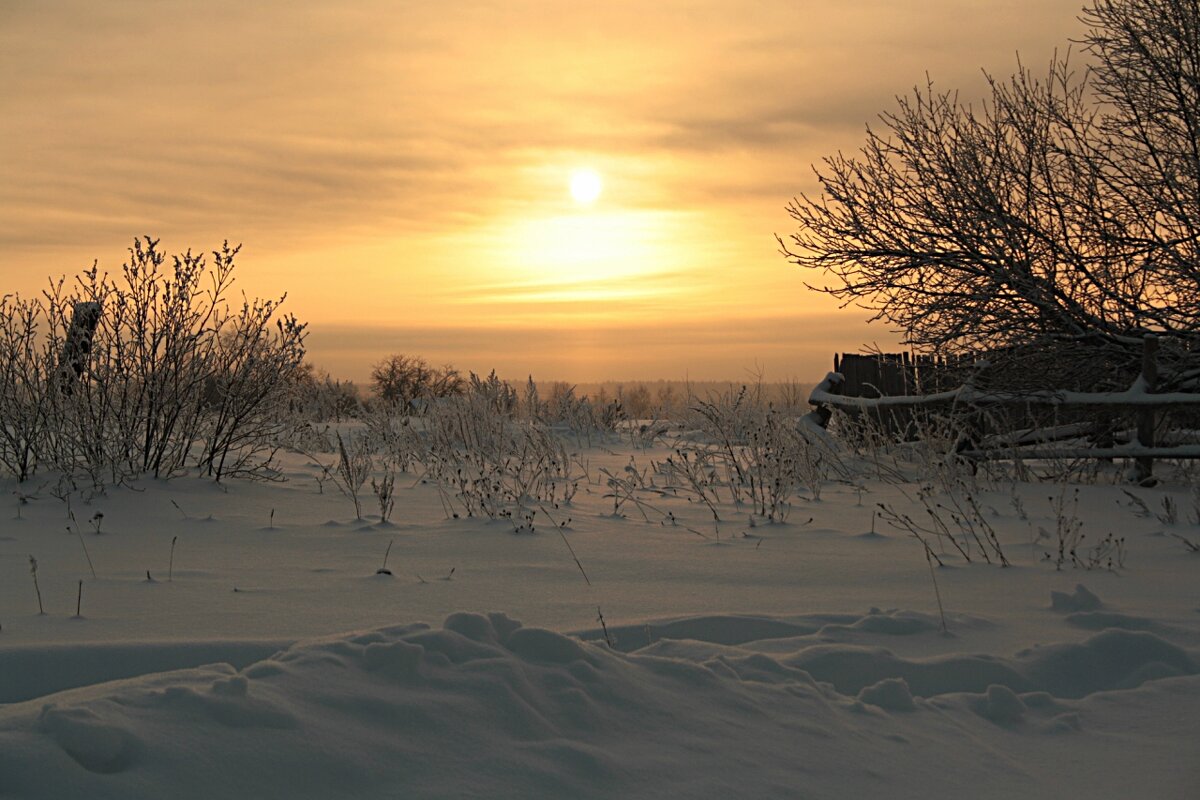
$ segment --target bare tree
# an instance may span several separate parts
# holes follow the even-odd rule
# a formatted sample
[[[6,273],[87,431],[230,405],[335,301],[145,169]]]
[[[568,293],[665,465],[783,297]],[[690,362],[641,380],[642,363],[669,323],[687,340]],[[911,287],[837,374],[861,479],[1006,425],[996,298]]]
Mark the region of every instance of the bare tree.
[[[1140,213],[1139,230],[1145,233],[1144,254],[1148,269],[1176,278],[1171,297],[1193,328],[1200,310],[1200,182],[1200,4],[1195,0],[1097,0],[1080,18],[1089,28],[1081,42],[1095,60],[1093,90],[1104,106],[1102,143],[1090,155],[1102,163],[1106,188]]]
[[[373,366],[371,375],[372,387],[378,397],[388,405],[407,405],[417,398],[428,397],[441,397],[461,393],[466,385],[460,373],[451,366],[433,367],[423,357],[395,354]]]
[[[1099,0],[1082,18],[1092,26],[1083,42],[1098,64],[1094,70],[1074,71],[1068,58],[1055,56],[1043,78],[1021,65],[1007,81],[989,77],[990,96],[978,105],[961,104],[955,93],[936,91],[931,82],[899,100],[896,110],[881,115],[881,128],[870,128],[857,156],[830,156],[817,170],[822,196],[797,198],[787,209],[800,228],[781,249],[797,265],[819,270],[833,280],[816,288],[895,326],[919,349],[946,349],[1014,344],[1049,335],[1131,344],[1146,332],[1191,333],[1200,321],[1200,262],[1197,258],[1197,134],[1200,117],[1196,78],[1200,60],[1197,0]]]

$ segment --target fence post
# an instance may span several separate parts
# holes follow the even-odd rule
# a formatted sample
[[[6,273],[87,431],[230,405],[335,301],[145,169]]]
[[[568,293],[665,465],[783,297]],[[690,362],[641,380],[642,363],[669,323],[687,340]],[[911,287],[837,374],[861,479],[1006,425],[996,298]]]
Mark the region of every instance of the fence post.
[[[93,301],[75,302],[71,323],[65,335],[63,350],[60,356],[58,368],[62,381],[61,385],[64,393],[68,394],[72,393],[72,383],[79,380],[83,375],[89,361],[94,335],[102,314],[101,303]]]
[[[1157,375],[1156,353],[1158,346],[1158,338],[1152,334],[1146,334],[1143,339],[1142,372],[1141,377],[1145,392],[1152,392],[1156,389]],[[1139,409],[1137,417],[1137,434],[1138,444],[1143,447],[1153,447],[1155,443],[1155,408],[1149,406]],[[1152,486],[1156,482],[1153,476],[1153,458],[1148,456],[1136,458],[1135,481],[1141,485]]]

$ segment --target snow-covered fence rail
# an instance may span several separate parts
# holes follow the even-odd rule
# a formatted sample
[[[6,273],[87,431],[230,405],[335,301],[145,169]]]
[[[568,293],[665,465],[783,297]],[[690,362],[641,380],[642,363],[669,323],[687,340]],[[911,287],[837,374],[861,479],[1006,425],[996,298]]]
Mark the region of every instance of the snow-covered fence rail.
[[[971,460],[1026,458],[1131,458],[1137,460],[1136,481],[1151,481],[1154,459],[1200,459],[1200,441],[1158,446],[1154,435],[1159,412],[1166,410],[1200,410],[1200,392],[1154,392],[1157,381],[1157,338],[1149,335],[1144,340],[1142,372],[1125,391],[1093,392],[1061,390],[1003,391],[977,389],[970,381],[956,388],[924,395],[905,394],[875,397],[857,397],[844,395],[845,375],[833,371],[811,392],[809,401],[827,420],[833,410],[858,416],[870,411],[879,420],[909,419],[915,411],[948,411],[963,418],[964,437],[956,454]],[[1077,423],[989,437],[989,446],[983,446],[977,431],[971,432],[967,417],[988,408],[1028,409],[1038,407],[1102,412],[1108,418],[1132,414],[1136,419],[1136,430],[1127,442],[1117,442],[1093,425]],[[1053,441],[1093,437],[1097,446],[1054,446]]]

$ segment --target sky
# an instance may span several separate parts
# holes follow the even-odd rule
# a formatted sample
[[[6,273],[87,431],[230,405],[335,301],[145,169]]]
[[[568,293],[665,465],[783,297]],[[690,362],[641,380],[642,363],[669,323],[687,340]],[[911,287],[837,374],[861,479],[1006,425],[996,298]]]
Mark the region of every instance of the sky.
[[[896,344],[897,334],[805,287],[822,279],[792,266],[780,255],[775,236],[790,233],[789,200],[818,191],[812,168],[825,156],[860,147],[865,127],[927,76],[967,100],[984,95],[982,70],[1008,75],[1017,61],[1040,64],[1079,35],[1082,0],[844,0],[737,0],[568,2],[233,0],[182,2],[138,0],[0,0],[0,293],[36,294],[53,278],[92,266],[117,272],[134,237],[151,234],[170,252],[213,250],[224,240],[241,244],[237,290],[256,297],[288,296],[284,308],[309,323],[309,360],[336,376],[365,382],[373,362],[403,352],[476,372],[551,380],[820,379],[836,352]],[[588,204],[571,197],[570,177],[586,168],[604,182],[600,195]]]

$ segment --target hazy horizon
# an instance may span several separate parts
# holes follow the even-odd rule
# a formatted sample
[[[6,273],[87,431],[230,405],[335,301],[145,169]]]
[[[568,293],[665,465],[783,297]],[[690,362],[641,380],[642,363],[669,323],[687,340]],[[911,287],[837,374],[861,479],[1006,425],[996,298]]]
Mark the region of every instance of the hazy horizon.
[[[499,335],[487,328],[410,328],[363,325],[317,325],[310,327],[308,360],[331,375],[366,385],[372,365],[395,353],[418,356],[435,365],[451,364],[465,374],[469,371],[484,375],[493,370],[503,379],[524,381],[531,374],[536,380],[587,383],[664,380],[668,381],[741,382],[761,375],[766,382],[802,381],[816,383],[833,367],[833,352],[858,352],[883,343],[856,338],[862,330],[837,315],[823,315],[815,320],[820,329],[816,337],[804,329],[814,324],[814,319],[775,318],[758,320],[734,330],[704,325],[680,326],[664,330],[646,326],[627,325],[577,331],[566,328],[509,328]],[[620,356],[635,347],[654,359],[640,363]],[[658,358],[667,359],[669,353],[675,365],[658,367]],[[528,354],[538,352],[536,363]]]

